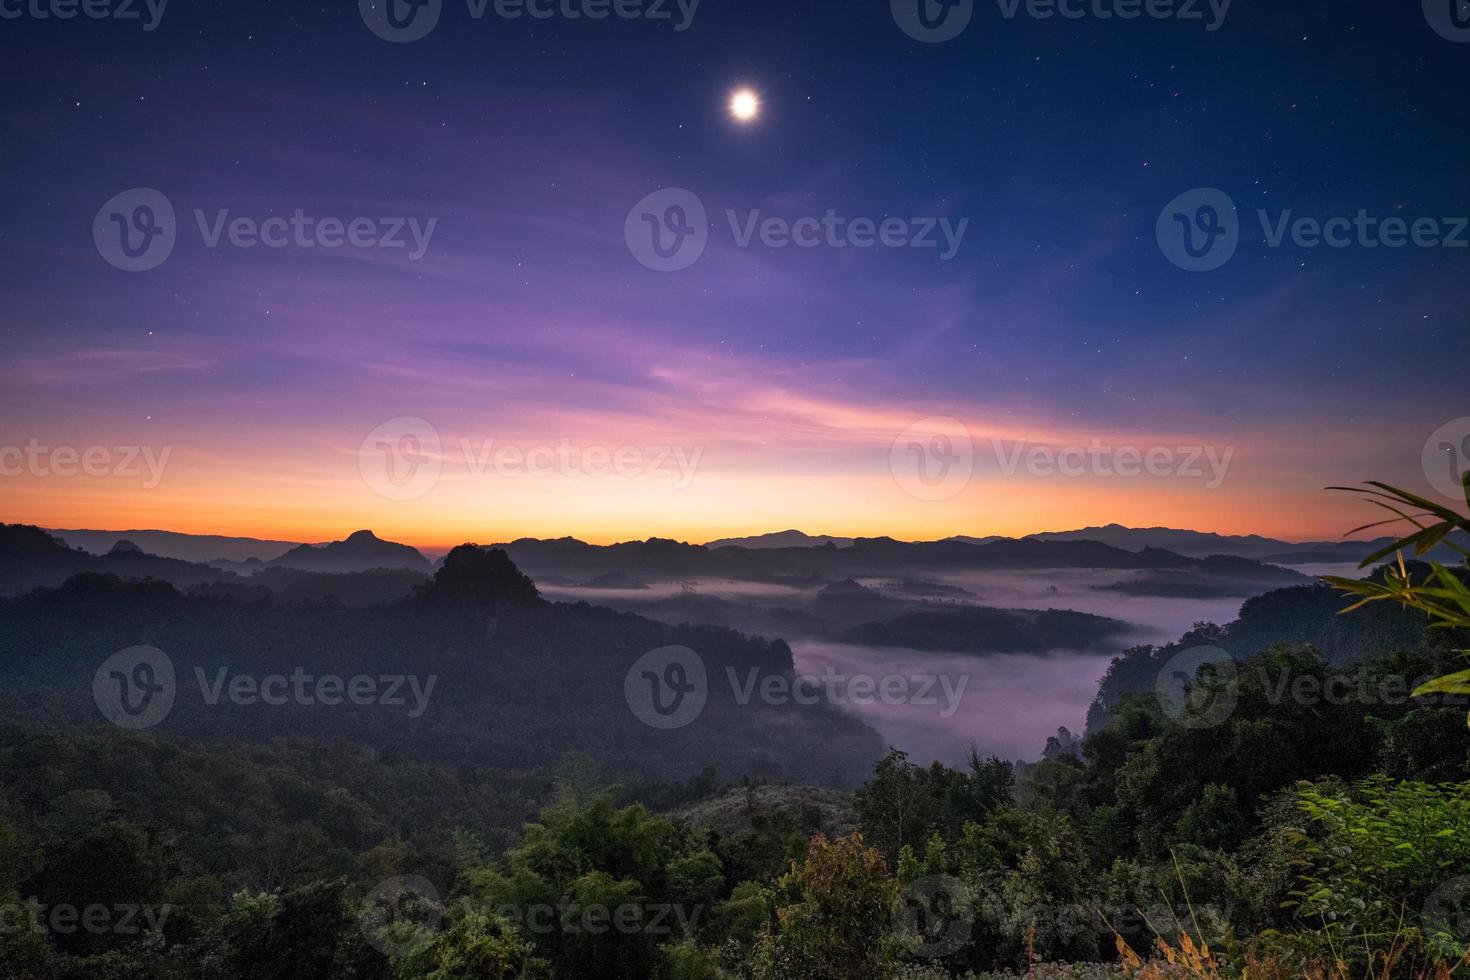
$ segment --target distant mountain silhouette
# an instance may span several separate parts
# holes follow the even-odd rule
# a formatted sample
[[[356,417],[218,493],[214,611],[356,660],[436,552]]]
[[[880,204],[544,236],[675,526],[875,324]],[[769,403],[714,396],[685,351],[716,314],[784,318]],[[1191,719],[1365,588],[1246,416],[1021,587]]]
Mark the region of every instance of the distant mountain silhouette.
[[[53,529],[49,532],[60,537],[69,545],[97,555],[108,553],[121,539],[135,543],[148,554],[194,562],[208,562],[218,560],[242,562],[254,558],[264,562],[276,558],[299,544],[295,542],[211,535],[198,535],[159,530],[125,530],[119,531]]]
[[[817,596],[820,599],[840,598],[857,596],[870,597],[876,595],[874,591],[850,579],[830,583],[818,591]]]
[[[802,547],[819,547],[831,544],[841,547],[851,546],[855,538],[824,535],[810,535],[798,530],[787,530],[746,537],[728,538],[711,541],[705,544],[705,548],[738,547],[753,550],[771,548]]]
[[[864,645],[978,654],[1029,652],[1040,653],[1062,650],[1115,649],[1114,642],[1134,630],[1132,623],[1072,610],[1010,610],[981,607],[972,607],[910,613],[885,622],[869,622],[849,629],[841,638],[847,642]]]
[[[555,766],[570,752],[589,755],[616,779],[684,780],[709,766],[738,777],[851,786],[864,779],[884,747],[876,732],[831,705],[742,696],[742,689],[763,690],[771,677],[792,683],[796,663],[788,645],[707,626],[670,625],[588,604],[546,602],[503,551],[464,544],[450,552],[433,579],[399,600],[358,609],[334,601],[286,601],[257,593],[251,579],[184,593],[164,581],[131,581],[103,571],[109,559],[69,550],[37,528],[0,526],[0,555],[29,554],[29,561],[73,561],[84,570],[55,587],[0,601],[0,688],[6,692],[7,722],[31,716],[86,727],[99,721],[92,685],[100,663],[116,652],[144,642],[164,652],[175,670],[175,704],[153,734],[203,740],[341,739],[470,772],[485,766],[523,772]],[[433,690],[413,716],[407,703],[335,701],[210,700],[206,681],[226,675],[412,679]],[[702,711],[683,726],[662,730],[645,721],[627,692],[644,655],[668,647],[686,648],[703,669]],[[408,697],[412,684],[393,688]],[[173,562],[219,575],[219,570]]]
[[[540,602],[540,595],[533,581],[521,572],[501,549],[485,549],[473,544],[465,544],[457,547],[447,554],[431,580],[418,590],[416,598],[433,601],[467,602],[477,605],[492,605],[501,603],[528,604]]]
[[[1226,555],[1281,564],[1300,564],[1334,562],[1357,562],[1398,539],[1391,537],[1363,540],[1295,543],[1256,535],[1228,535],[1160,527],[1131,528],[1116,524],[1032,535],[1035,539],[1053,541],[1096,541],[1134,552],[1146,548],[1162,548],[1183,555],[1200,558],[1216,555]],[[1441,547],[1428,557],[1436,560],[1457,563],[1460,558],[1447,548]]]
[[[849,547],[839,547],[832,543],[817,547],[747,548],[728,546],[716,549],[661,539],[596,546],[569,537],[553,540],[521,539],[501,546],[516,563],[534,577],[563,576],[578,580],[615,573],[644,578],[683,578],[716,577],[786,583],[801,579],[887,578],[932,570],[1046,569],[1185,570],[1205,569],[1201,559],[1147,546],[1138,552],[1090,540],[998,539],[982,545],[957,540],[908,542],[883,537],[855,539]],[[1255,564],[1233,568],[1233,574],[1265,575],[1267,567]]]
[[[1136,553],[1152,548],[1165,550],[1189,558],[1203,558],[1218,555],[1252,559],[1279,564],[1356,562],[1396,540],[1386,537],[1371,540],[1294,542],[1257,535],[1229,535],[1163,527],[1135,528],[1114,524],[1067,531],[1043,532],[1022,537],[953,535],[933,544],[952,543],[980,546],[1027,539],[1058,542],[1095,542]],[[718,539],[704,546],[712,550],[731,547],[749,550],[774,550],[792,548],[848,547],[865,539],[812,535],[795,529],[745,537]],[[1443,546],[1427,557],[1441,561],[1458,562],[1458,556]]]
[[[400,568],[428,572],[431,566],[428,560],[412,546],[381,540],[371,530],[362,530],[354,533],[344,540],[323,545],[302,545],[267,563],[271,567],[283,567],[325,572],[355,572],[383,568]]]
[[[208,582],[239,581],[236,575],[207,566],[145,553],[130,541],[117,542],[106,555],[98,555],[68,546],[63,540],[36,527],[25,525],[0,525],[0,595],[19,595],[38,588],[58,586],[72,576],[83,574],[115,575],[121,579],[153,579],[167,582],[181,589]]]

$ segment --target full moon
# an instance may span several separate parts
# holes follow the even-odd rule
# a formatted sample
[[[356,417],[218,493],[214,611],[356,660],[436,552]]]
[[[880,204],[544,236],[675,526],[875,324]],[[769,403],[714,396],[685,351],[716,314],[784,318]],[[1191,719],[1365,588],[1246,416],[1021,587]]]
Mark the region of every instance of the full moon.
[[[732,94],[729,107],[732,117],[739,122],[751,122],[758,116],[760,109],[760,103],[759,98],[753,90],[745,88],[736,91]]]

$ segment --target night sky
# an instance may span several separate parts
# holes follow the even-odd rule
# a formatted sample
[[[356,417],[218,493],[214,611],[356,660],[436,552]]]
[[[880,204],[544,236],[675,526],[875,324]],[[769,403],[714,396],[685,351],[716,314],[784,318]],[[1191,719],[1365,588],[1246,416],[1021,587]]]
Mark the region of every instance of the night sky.
[[[1372,516],[1321,488],[1375,477],[1428,489],[1422,450],[1433,432],[1470,413],[1469,248],[1270,246],[1257,216],[1436,218],[1447,236],[1469,211],[1470,45],[1440,36],[1417,1],[1236,2],[1214,32],[1203,21],[1005,18],[995,0],[977,2],[968,29],[944,44],[911,39],[884,2],[702,0],[689,23],[671,0],[666,20],[471,17],[464,0],[446,0],[435,30],[411,44],[375,37],[356,4],[171,2],[153,31],[142,20],[36,19],[25,0],[3,0],[4,60],[0,444],[169,450],[162,478],[26,471],[0,479],[0,519],[61,527],[170,529],[321,541],[363,527],[419,545],[569,534],[598,542],[656,535],[692,540],[779,529],[908,537],[1031,532],[1114,522],[1308,538],[1335,536]],[[281,217],[435,221],[421,258],[408,248],[208,245],[194,213]],[[725,211],[738,216],[940,219],[965,230],[957,248],[741,246]],[[1233,453],[1226,478],[1005,472],[993,439],[1005,445],[1212,448]],[[1155,235],[1162,209],[1194,188],[1223,189],[1240,209],[1239,251],[1221,269],[1191,273],[1172,264]],[[708,212],[708,247],[689,268],[664,273],[641,265],[624,234],[635,204],[661,187],[691,190]],[[103,257],[92,232],[106,201],[135,187],[159,190],[177,212],[174,250],[156,269],[124,272]],[[903,474],[901,432],[936,416],[960,420],[974,443],[959,485],[931,493]],[[436,480],[405,494],[376,485],[364,440],[406,417],[431,423]],[[633,450],[625,475],[478,469],[464,452],[493,447]],[[743,86],[761,100],[754,120],[733,120],[727,102]],[[663,450],[699,463],[685,478]]]

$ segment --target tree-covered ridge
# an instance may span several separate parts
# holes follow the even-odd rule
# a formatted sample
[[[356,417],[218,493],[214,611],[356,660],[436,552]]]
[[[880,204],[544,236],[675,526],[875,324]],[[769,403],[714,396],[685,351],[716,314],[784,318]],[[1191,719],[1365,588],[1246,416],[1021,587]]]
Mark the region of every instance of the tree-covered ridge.
[[[598,698],[649,647],[685,640],[720,664],[789,673],[790,649],[710,627],[671,627],[589,606],[548,603],[502,551],[463,549],[407,600],[369,608],[178,592],[173,586],[90,575],[0,605],[9,724],[0,736],[0,977],[445,980],[608,977],[665,980],[993,980],[998,977],[1448,978],[1470,961],[1464,902],[1470,895],[1470,762],[1462,665],[1470,634],[1454,617],[1464,569],[1398,567],[1350,589],[1373,601],[1344,618],[1342,596],[1324,588],[1286,589],[1247,603],[1236,623],[1198,626],[1177,643],[1120,657],[1102,686],[1106,712],[1080,741],[1060,732],[1039,762],[1023,766],[973,753],[960,770],[889,751],[849,799],[761,779],[766,761],[812,753],[778,713],[712,702],[708,730],[637,732]],[[182,666],[431,671],[458,686],[443,713],[387,723],[370,712],[219,712],[185,696],[165,723],[146,735],[95,727],[83,709],[89,672],[121,636],[172,646]],[[819,729],[827,751],[843,727]],[[720,738],[743,743],[720,757]]]
[[[45,717],[76,726],[97,721],[92,684],[100,665],[118,651],[144,643],[168,655],[178,679],[176,700],[154,732],[192,737],[257,740],[275,737],[349,738],[385,751],[444,764],[529,769],[553,766],[568,752],[587,752],[619,778],[691,778],[710,764],[728,773],[854,786],[882,748],[872,731],[826,705],[739,703],[725,675],[790,678],[795,668],[789,646],[713,627],[672,626],[582,603],[549,603],[502,552],[466,546],[457,550],[415,594],[393,603],[355,609],[333,601],[298,602],[212,591],[182,593],[166,583],[124,581],[109,575],[76,575],[59,587],[0,602],[0,672],[11,717]],[[676,731],[656,731],[630,713],[623,685],[632,664],[650,651],[671,645],[696,650],[713,677],[708,706],[696,721]],[[238,676],[300,675],[384,678],[402,707],[346,703],[327,711],[318,703],[237,703],[228,695]],[[812,749],[799,755],[786,751],[793,739],[808,739]]]

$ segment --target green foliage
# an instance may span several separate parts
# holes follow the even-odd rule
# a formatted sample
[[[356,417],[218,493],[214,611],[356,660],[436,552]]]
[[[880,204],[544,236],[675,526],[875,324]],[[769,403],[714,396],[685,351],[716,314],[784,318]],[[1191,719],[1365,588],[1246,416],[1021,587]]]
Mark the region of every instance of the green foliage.
[[[1304,784],[1298,791],[1298,803],[1309,824],[1297,837],[1303,861],[1299,885],[1288,902],[1345,956],[1356,956],[1361,949],[1379,950],[1407,938],[1432,953],[1452,959],[1466,955],[1466,934],[1458,926],[1461,910],[1456,906],[1449,919],[1425,918],[1426,906],[1437,889],[1454,888],[1455,879],[1470,867],[1470,783],[1435,785],[1376,777],[1358,782],[1345,791]],[[1465,897],[1458,893],[1446,896],[1456,904]]]
[[[345,881],[315,883],[280,893],[236,896],[230,911],[225,915],[215,936],[216,947],[212,956],[221,976],[236,980],[387,980],[387,966],[382,956],[367,945],[359,918],[360,909]]]
[[[477,909],[469,909],[429,943],[410,953],[396,967],[394,976],[400,980],[542,980],[551,976],[549,963],[534,955],[534,946],[520,935],[510,922]]]
[[[1012,765],[999,759],[982,760],[972,751],[968,774],[934,763],[926,768],[909,762],[907,754],[893,749],[875,767],[873,778],[855,793],[854,801],[863,835],[891,861],[895,861],[903,845],[922,846],[936,829],[946,836],[955,836],[966,821],[978,819],[1009,799],[1013,781]]]
[[[658,976],[665,965],[660,946],[688,938],[697,929],[726,886],[719,859],[690,832],[638,805],[618,809],[606,793],[584,802],[570,797],[547,809],[540,823],[526,825],[521,842],[495,865],[462,868],[459,896],[450,906],[512,917],[555,977],[597,976],[637,980]]]
[[[880,851],[865,844],[860,834],[830,841],[820,836],[812,840],[806,859],[777,882],[776,924],[760,934],[752,960],[752,975],[758,980],[868,980],[888,974],[898,951],[891,930],[899,890]]]
[[[1427,614],[1434,629],[1470,629],[1470,589],[1462,575],[1434,562],[1425,578],[1416,581],[1403,560],[1403,550],[1411,549],[1419,557],[1442,543],[1470,559],[1470,551],[1452,539],[1456,532],[1470,533],[1470,517],[1410,492],[1374,480],[1366,485],[1370,488],[1333,488],[1361,494],[1396,516],[1355,530],[1407,521],[1419,529],[1369,556],[1360,567],[1366,567],[1397,551],[1397,564],[1386,569],[1382,577],[1357,580],[1331,576],[1326,580],[1340,590],[1363,597],[1343,611],[1348,613],[1373,603],[1390,602]],[[1436,694],[1470,695],[1470,669],[1427,682],[1415,690],[1414,697]],[[1467,504],[1470,508],[1470,471],[1463,476]]]

